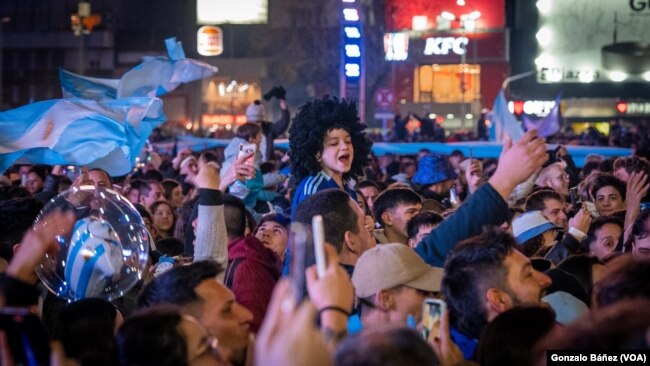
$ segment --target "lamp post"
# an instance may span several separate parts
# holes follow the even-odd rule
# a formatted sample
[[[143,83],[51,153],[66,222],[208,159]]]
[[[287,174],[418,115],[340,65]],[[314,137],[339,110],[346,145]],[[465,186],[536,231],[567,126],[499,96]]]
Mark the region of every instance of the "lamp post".
[[[82,75],[84,74],[85,62],[84,58],[85,44],[84,46],[85,39],[84,35],[89,35],[92,31],[93,28],[101,23],[101,16],[97,14],[91,14],[91,5],[89,2],[81,1],[78,4],[78,12],[71,15],[71,26],[75,36],[79,37],[79,64],[78,73]]]
[[[3,108],[3,92],[4,94],[3,85],[3,55],[4,51],[3,46],[4,46],[3,39],[3,29],[4,23],[11,21],[11,17],[4,17],[0,18],[0,112]]]
[[[454,14],[444,10],[441,14],[441,18],[451,23],[453,21],[460,21],[460,26],[462,37],[467,39],[467,31],[476,31],[476,21],[480,18],[481,14],[479,11],[474,11],[470,13],[461,15],[457,18]],[[466,108],[465,95],[467,91],[467,87],[465,79],[467,56],[467,45],[465,45],[463,52],[460,54],[461,58],[461,66],[460,64],[461,72],[460,84],[459,86],[461,94],[460,113],[461,125],[465,124],[461,122],[466,119]],[[476,42],[475,38],[474,42]]]

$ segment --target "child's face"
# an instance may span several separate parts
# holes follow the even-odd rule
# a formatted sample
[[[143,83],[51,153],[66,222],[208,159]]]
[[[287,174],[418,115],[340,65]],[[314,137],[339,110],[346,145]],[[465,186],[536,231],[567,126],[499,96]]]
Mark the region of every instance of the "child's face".
[[[348,132],[343,129],[331,129],[324,138],[322,153],[321,154],[321,165],[324,171],[329,175],[341,175],[350,171],[354,155],[354,151],[351,138]]]

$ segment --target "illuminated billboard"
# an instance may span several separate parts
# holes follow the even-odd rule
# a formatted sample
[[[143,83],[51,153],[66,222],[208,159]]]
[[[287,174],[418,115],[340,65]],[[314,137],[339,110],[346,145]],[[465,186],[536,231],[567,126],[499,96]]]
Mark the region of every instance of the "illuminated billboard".
[[[429,29],[441,27],[437,24],[440,15],[444,12],[449,12],[459,17],[463,14],[467,14],[475,11],[481,13],[480,18],[474,23],[478,32],[482,32],[495,29],[502,29],[505,25],[505,0],[469,0],[465,1],[453,0],[386,0],[385,11],[386,27],[389,32],[393,32],[409,30],[422,31]],[[454,26],[459,25],[456,20]]]
[[[536,4],[539,12],[539,25],[536,37],[538,44],[538,54],[535,60],[538,83],[642,82],[650,81],[650,47],[645,40],[650,26],[650,3],[646,0],[538,0]]]
[[[268,0],[197,0],[197,24],[205,25],[222,24],[230,23],[231,24],[259,24],[268,22]]]

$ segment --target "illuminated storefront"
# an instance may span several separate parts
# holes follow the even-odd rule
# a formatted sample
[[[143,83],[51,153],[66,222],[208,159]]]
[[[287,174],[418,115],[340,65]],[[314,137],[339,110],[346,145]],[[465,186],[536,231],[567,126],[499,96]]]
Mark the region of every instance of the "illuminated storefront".
[[[504,79],[509,75],[508,52],[508,35],[505,26],[505,5],[503,0],[468,0],[464,1],[452,0],[429,1],[389,0],[386,5],[387,33],[384,38],[385,59],[392,63],[390,84],[395,93],[398,109],[403,114],[411,112],[427,116],[435,115],[438,121],[448,130],[461,129],[472,130],[482,108],[491,106]]]

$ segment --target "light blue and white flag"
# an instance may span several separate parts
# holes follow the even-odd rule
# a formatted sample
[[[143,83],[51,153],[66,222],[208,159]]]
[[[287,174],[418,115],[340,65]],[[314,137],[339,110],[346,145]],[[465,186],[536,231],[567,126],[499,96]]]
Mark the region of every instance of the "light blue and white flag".
[[[60,75],[64,98],[75,97],[85,99],[99,100],[118,99],[132,97],[159,97],[172,91],[182,84],[212,76],[217,72],[218,68],[204,62],[186,58],[181,43],[173,37],[165,41],[169,57],[145,57],[142,63],[127,72],[119,79],[111,79],[93,78],[75,74],[65,70],[60,70]]]
[[[513,142],[517,141],[523,137],[524,133],[522,129],[518,123],[516,118],[508,109],[503,89],[501,89],[494,102],[493,108],[489,118],[491,122],[490,133],[490,140],[502,143],[505,141],[505,137],[509,135]]]
[[[165,121],[161,99],[140,97],[108,101],[99,101],[76,99],[51,100],[33,103],[19,108],[0,112],[0,172],[4,172],[13,163],[43,164],[52,165],[59,164],[95,167],[104,169],[112,176],[124,175],[130,172],[134,163],[152,130]]]
[[[553,135],[560,131],[560,107],[561,95],[558,95],[555,100],[555,104],[547,116],[540,118],[531,117],[525,114],[522,115],[522,123],[527,131],[534,130],[538,130],[538,136],[545,138]]]
[[[78,98],[94,100],[112,99],[116,99],[117,94],[117,90],[119,83],[119,79],[113,79],[95,78],[79,75],[63,69],[59,69],[59,75],[64,98]]]

